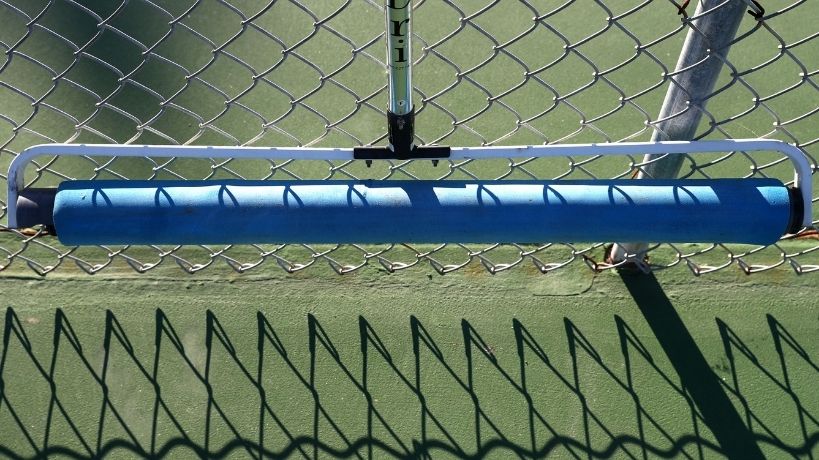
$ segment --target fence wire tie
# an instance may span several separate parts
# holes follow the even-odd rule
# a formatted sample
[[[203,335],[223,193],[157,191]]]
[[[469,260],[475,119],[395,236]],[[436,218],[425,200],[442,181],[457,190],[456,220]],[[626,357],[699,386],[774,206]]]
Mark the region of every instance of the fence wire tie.
[[[690,2],[690,0],[686,0],[680,5],[678,5],[678,15],[683,16],[684,19],[687,19],[689,17],[686,11],[686,9]]]
[[[762,21],[765,14],[765,10],[763,6],[756,0],[746,0],[746,1],[752,9],[748,9],[748,13],[758,21]]]

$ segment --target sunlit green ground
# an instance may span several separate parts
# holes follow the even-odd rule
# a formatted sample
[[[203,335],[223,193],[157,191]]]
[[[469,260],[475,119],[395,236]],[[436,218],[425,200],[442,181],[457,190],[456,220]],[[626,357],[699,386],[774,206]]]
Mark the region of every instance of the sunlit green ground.
[[[90,278],[68,269],[41,280],[25,271],[0,279],[4,311],[2,361],[3,400],[0,404],[0,452],[13,458],[160,455],[244,458],[258,455],[304,457],[473,457],[504,458],[550,454],[560,458],[731,457],[812,458],[819,454],[819,287],[812,276],[796,277],[783,269],[766,276],[747,277],[734,270],[695,279],[684,269],[644,275],[595,274],[581,264],[543,276],[531,266],[492,276],[478,264],[442,277],[423,267],[390,275],[375,266],[341,277],[322,267],[307,275],[288,275],[270,263],[249,275],[235,275],[225,266],[187,277],[172,265],[143,276],[115,269]]]

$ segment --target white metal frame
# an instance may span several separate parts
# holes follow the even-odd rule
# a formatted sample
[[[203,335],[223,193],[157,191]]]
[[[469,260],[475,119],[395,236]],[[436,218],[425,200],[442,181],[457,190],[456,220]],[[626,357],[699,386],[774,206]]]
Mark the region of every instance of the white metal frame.
[[[754,151],[777,151],[788,157],[794,165],[795,174],[794,185],[800,192],[804,203],[803,226],[812,226],[812,170],[810,162],[799,148],[779,140],[757,139],[732,140],[637,142],[524,146],[452,147],[450,160],[502,158],[560,157],[575,155],[602,155],[688,154],[709,152]],[[41,156],[90,156],[208,158],[328,160],[353,160],[353,148],[302,148],[153,145],[92,144],[44,144],[30,147],[14,158],[9,167],[8,176],[8,227],[17,229],[16,208],[18,194],[25,187],[24,172],[27,165],[35,158]]]

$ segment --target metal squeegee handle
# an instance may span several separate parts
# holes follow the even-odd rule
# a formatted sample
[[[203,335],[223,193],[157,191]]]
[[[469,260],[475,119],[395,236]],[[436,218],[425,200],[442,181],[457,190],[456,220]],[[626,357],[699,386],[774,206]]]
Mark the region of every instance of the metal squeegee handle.
[[[638,142],[525,146],[456,147],[451,149],[450,160],[506,158],[559,157],[578,155],[592,155],[609,156],[616,155],[677,154],[742,151],[777,151],[788,157],[794,165],[795,174],[794,185],[800,192],[804,209],[802,225],[807,227],[812,225],[812,167],[807,158],[799,148],[779,140],[757,139],[731,140]],[[346,161],[354,159],[352,148],[303,148],[211,146],[94,144],[43,144],[27,148],[11,161],[8,174],[8,227],[17,228],[16,210],[18,193],[25,188],[24,172],[27,165],[37,156],[95,156],[265,159],[341,160]]]

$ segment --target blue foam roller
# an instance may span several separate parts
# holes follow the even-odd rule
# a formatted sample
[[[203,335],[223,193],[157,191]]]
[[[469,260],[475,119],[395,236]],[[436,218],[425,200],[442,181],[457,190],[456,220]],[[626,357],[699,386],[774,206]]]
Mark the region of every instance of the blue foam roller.
[[[784,234],[791,218],[791,206],[788,190],[781,182],[771,179],[692,180],[498,181],[313,181],[284,182],[260,181],[66,181],[60,186],[55,199],[54,222],[60,242],[71,245],[124,244],[353,243],[505,243],[617,241],[690,242],[771,244]]]

